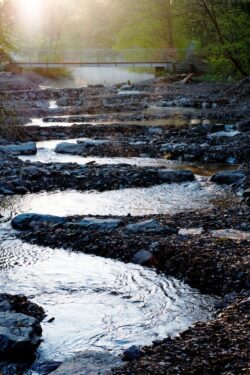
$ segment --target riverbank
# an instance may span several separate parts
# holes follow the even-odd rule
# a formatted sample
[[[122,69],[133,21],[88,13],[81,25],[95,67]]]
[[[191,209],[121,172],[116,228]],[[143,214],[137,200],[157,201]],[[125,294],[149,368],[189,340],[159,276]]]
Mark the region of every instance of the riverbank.
[[[16,237],[26,243],[95,255],[154,268],[158,272],[176,277],[202,292],[221,297],[213,319],[204,323],[198,323],[177,337],[155,342],[151,347],[132,348],[125,356],[129,362],[120,369],[112,370],[114,374],[248,374],[247,342],[249,337],[246,314],[248,305],[249,289],[250,211],[249,205],[250,109],[249,103],[250,87],[249,78],[237,84],[195,84],[169,83],[167,79],[158,79],[132,85],[104,87],[98,86],[79,89],[16,91],[0,92],[4,107],[15,109],[15,120],[23,136],[17,141],[14,134],[0,137],[0,192],[2,221],[6,221],[18,214],[12,222]],[[33,216],[22,210],[40,201],[45,210]],[[66,202],[59,219],[53,212],[57,205],[52,202]],[[92,199],[94,206],[82,215],[79,208],[89,207],[86,202]],[[125,162],[105,162],[105,158],[122,158]],[[78,213],[69,214],[78,204]],[[9,371],[4,363],[2,371]]]

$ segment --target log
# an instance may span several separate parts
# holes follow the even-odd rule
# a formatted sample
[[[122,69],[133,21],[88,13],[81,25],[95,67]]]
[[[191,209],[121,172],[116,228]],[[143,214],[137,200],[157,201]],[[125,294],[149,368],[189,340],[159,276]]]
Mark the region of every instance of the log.
[[[192,78],[194,75],[194,73],[190,73],[180,82],[184,84],[191,83],[192,82]]]

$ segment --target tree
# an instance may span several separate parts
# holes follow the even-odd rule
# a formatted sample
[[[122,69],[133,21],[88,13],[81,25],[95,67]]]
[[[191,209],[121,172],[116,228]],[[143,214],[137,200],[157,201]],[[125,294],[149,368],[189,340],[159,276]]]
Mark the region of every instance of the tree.
[[[230,2],[226,0],[191,0],[181,1],[180,2],[186,11],[186,27],[192,36],[200,41],[202,47],[206,49],[207,55],[209,55],[212,63],[219,68],[226,70],[226,66],[230,66],[236,72],[243,76],[249,75],[250,58],[249,60],[250,31],[249,7],[245,7],[243,2]]]
[[[12,19],[11,16],[11,3],[12,2],[4,0],[6,1],[0,2],[0,63],[4,63],[9,61],[10,59],[10,53],[13,49],[13,43],[11,39],[10,31]]]

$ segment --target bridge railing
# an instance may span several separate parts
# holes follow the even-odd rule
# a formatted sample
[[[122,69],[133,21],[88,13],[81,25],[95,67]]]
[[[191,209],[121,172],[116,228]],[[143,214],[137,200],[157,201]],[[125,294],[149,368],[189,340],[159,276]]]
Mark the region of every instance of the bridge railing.
[[[27,50],[17,51],[13,56],[13,60],[17,63],[28,63],[32,64],[39,63],[59,63],[63,64],[78,63],[131,63],[140,62],[144,63],[167,62],[173,63],[178,61],[182,61],[185,56],[185,50],[179,49],[122,49],[118,50],[110,49],[72,49],[68,50],[60,49],[25,49]]]

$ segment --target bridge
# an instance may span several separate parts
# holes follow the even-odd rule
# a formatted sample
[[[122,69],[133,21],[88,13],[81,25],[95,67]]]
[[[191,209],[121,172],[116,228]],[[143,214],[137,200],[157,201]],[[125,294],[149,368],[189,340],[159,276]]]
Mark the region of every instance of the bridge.
[[[118,50],[110,49],[72,49],[68,50],[58,49],[28,49],[16,52],[12,54],[12,64],[25,68],[44,67],[50,68],[59,67],[126,67],[147,67],[163,69],[167,69],[174,71],[181,66],[185,67],[186,70],[190,70],[191,64],[192,64],[188,50],[180,49],[145,49],[137,48],[135,49],[122,49]]]

